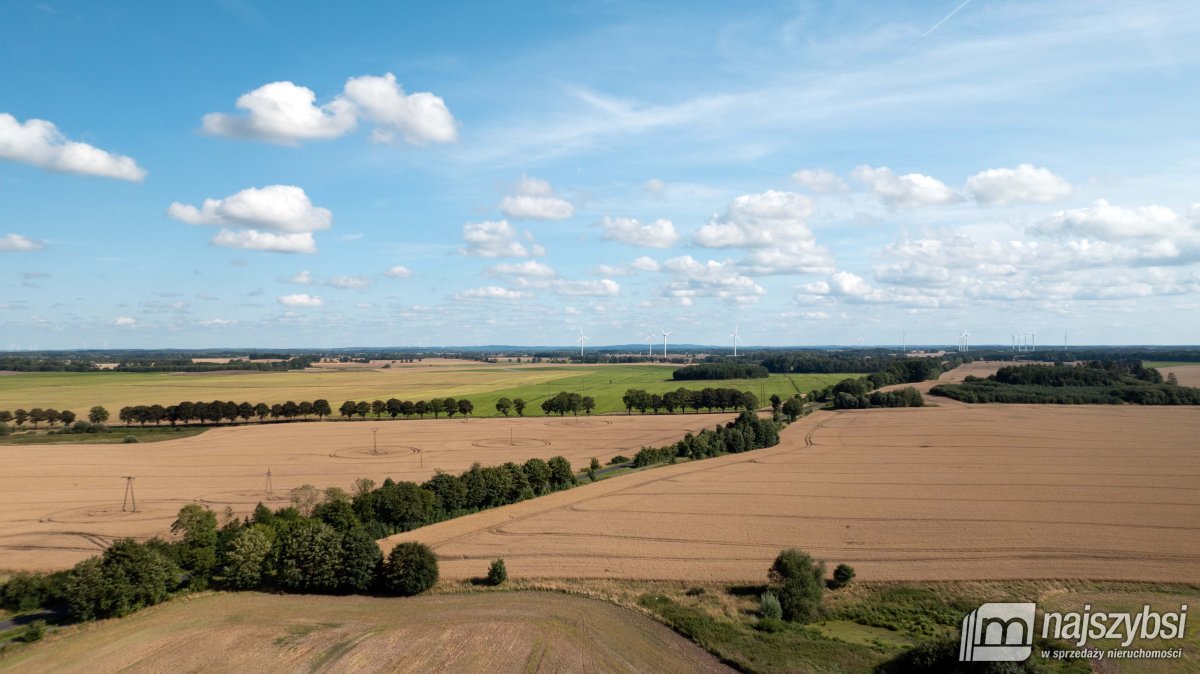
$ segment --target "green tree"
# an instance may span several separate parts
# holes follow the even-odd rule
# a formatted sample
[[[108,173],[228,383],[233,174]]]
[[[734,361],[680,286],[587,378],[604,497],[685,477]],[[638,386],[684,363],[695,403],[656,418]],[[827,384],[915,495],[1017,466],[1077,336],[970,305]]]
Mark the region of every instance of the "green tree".
[[[59,412],[57,419],[65,426],[70,424],[74,422],[76,418],[76,414],[72,411],[68,410],[64,410]]]
[[[403,542],[393,548],[383,565],[381,580],[382,588],[389,594],[401,596],[413,596],[431,588],[438,581],[438,565],[436,556],[429,547],[418,542]]]
[[[153,548],[129,539],[119,539],[107,548],[102,555],[81,562],[69,574],[64,586],[64,593],[70,614],[78,620],[85,620],[126,615],[141,608],[159,603],[165,599],[178,581],[179,571],[174,565]]]
[[[440,413],[445,412],[445,400],[434,398],[428,404],[428,409],[435,417],[435,419],[439,417]]]
[[[459,412],[458,401],[452,397],[448,397],[443,400],[444,410],[448,417],[452,418],[455,414]]]
[[[595,399],[591,396],[582,396],[582,407],[586,414],[590,415],[595,408],[596,404]]]
[[[321,499],[321,492],[314,486],[310,484],[304,484],[290,490],[289,495],[291,503],[295,507],[306,517],[311,515],[314,509]]]
[[[518,415],[518,416],[522,416],[526,406],[526,402],[521,398],[516,398],[511,402],[513,402],[513,406]]]
[[[773,394],[769,397],[771,404],[773,412],[777,414],[780,412],[783,404],[782,398],[777,394]]]
[[[855,578],[855,571],[853,567],[844,563],[838,565],[835,569],[833,575],[833,580],[832,585],[835,589],[844,587],[850,583]]]
[[[321,419],[332,414],[332,410],[329,402],[325,399],[318,399],[313,401],[313,413],[317,415]]]
[[[460,399],[457,406],[459,413],[468,418],[474,409],[474,405],[469,399]]]
[[[812,622],[818,618],[825,584],[824,579],[825,568],[823,563],[816,562],[808,555],[794,548],[782,551],[776,558],[769,571],[770,589],[778,598],[781,605],[784,619],[796,622]]]
[[[747,411],[754,412],[759,406],[759,402],[757,396],[749,392],[743,392],[741,403],[741,407]]]
[[[277,582],[286,589],[295,591],[332,592],[339,586],[342,562],[341,537],[330,525],[315,519],[298,519],[283,526],[277,536],[275,565]]]
[[[382,415],[382,414],[388,410],[385,402],[381,400],[376,400],[371,403],[371,412],[378,420]]]
[[[235,589],[253,589],[260,585],[269,554],[272,547],[272,530],[264,524],[255,524],[242,528],[233,538],[226,553],[225,582]]]
[[[498,586],[507,580],[507,573],[505,564],[503,559],[496,559],[490,564],[486,580],[489,585]]]
[[[29,420],[29,413],[25,409],[19,408],[13,412],[13,419],[18,427],[22,426]]]
[[[496,403],[496,410],[507,417],[512,410],[513,406],[513,402],[507,397],[500,397]]]
[[[32,408],[28,413],[28,419],[33,425],[34,429],[37,429],[39,423],[45,420],[45,411],[41,408]]]
[[[92,424],[102,424],[109,420],[109,412],[102,406],[94,406],[89,410],[88,419]]]
[[[342,591],[357,593],[364,593],[370,589],[382,564],[382,553],[374,538],[360,525],[342,532],[341,549],[341,567],[340,574]]]
[[[778,620],[782,618],[782,608],[778,598],[769,590],[762,593],[760,597],[760,614],[762,618]]]
[[[561,456],[552,457],[548,462],[548,466],[550,470],[550,484],[552,489],[557,490],[569,487],[576,483],[576,479],[574,473],[568,460]]]
[[[356,406],[356,402],[347,400],[339,407],[339,413],[344,417],[348,419],[355,414]]]
[[[209,509],[194,502],[182,507],[171,527],[171,534],[182,535],[179,560],[182,567],[191,572],[188,585],[195,589],[202,589],[207,586],[217,562],[216,551],[218,537],[216,515]]]

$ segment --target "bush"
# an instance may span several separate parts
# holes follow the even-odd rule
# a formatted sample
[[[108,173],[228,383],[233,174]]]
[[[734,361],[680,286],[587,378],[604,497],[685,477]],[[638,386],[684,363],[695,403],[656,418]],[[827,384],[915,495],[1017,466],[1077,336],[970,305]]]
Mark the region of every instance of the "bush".
[[[130,444],[137,443],[140,441],[134,436],[125,436],[122,440],[122,444]]]
[[[617,465],[627,463],[632,460],[623,455],[616,455],[609,460],[609,465]]]
[[[404,542],[395,546],[384,563],[381,580],[382,587],[387,593],[402,596],[413,596],[431,588],[438,581],[438,566],[436,556],[428,546],[417,542]]]
[[[765,619],[773,619],[778,620],[782,618],[782,608],[778,599],[772,592],[766,590],[760,597],[760,607],[759,612],[761,617]]]
[[[775,560],[769,572],[771,590],[779,600],[784,620],[795,622],[812,622],[818,618],[824,589],[824,564],[815,561],[808,555],[796,549],[788,549],[781,552]]]
[[[0,585],[0,607],[15,612],[29,611],[44,606],[53,599],[55,593],[49,577],[37,574],[25,573],[18,573],[9,579],[7,583]]]
[[[28,643],[39,641],[45,636],[47,629],[47,623],[43,620],[36,620],[27,626],[17,637],[20,641]]]
[[[854,568],[846,564],[840,564],[834,569],[832,587],[836,589],[844,587],[850,583],[855,578],[855,572]]]
[[[487,576],[487,582],[489,585],[496,586],[501,584],[507,580],[507,573],[505,564],[503,559],[496,559],[490,565]]]
[[[118,539],[102,555],[82,561],[68,574],[64,589],[69,612],[77,621],[126,615],[141,608],[159,603],[178,585],[180,573],[177,567],[160,553],[155,545],[138,543],[130,539]]]

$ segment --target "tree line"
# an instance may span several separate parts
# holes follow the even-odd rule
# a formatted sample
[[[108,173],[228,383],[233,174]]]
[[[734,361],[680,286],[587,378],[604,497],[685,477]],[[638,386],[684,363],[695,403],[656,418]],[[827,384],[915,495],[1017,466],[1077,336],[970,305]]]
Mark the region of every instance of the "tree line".
[[[648,392],[641,389],[628,389],[621,399],[629,415],[634,408],[644,415],[647,410],[653,410],[656,415],[663,408],[671,415],[677,410],[685,413],[689,407],[698,413],[701,409],[726,411],[731,410],[756,410],[759,405],[758,398],[752,393],[730,388],[714,388],[708,387],[701,390],[681,388],[661,394]]]
[[[755,364],[727,362],[719,363],[704,363],[685,366],[674,370],[672,376],[674,380],[712,380],[735,379],[768,378],[769,374],[768,368]]]
[[[688,433],[679,441],[671,445],[655,448],[643,448],[634,456],[633,466],[639,468],[661,463],[675,463],[678,458],[697,460],[712,457],[727,453],[739,453],[776,445],[779,441],[779,424],[773,420],[761,419],[752,411],[742,411],[735,420],[714,429],[704,429],[696,434]]]
[[[370,401],[357,401],[347,400],[339,408],[339,414],[343,417],[349,419],[356,416],[364,419],[369,413],[378,419],[385,414],[394,419],[400,416],[408,419],[415,415],[423,419],[425,415],[430,414],[437,418],[444,414],[451,418],[457,413],[467,418],[474,410],[474,403],[467,398],[458,399],[448,397],[444,398],[435,398],[428,401],[421,400],[416,402],[391,398],[386,401],[380,400]]]
[[[1140,360],[1102,361],[1073,365],[1061,364],[1004,367],[986,378],[969,376],[961,384],[943,384],[933,387],[930,393],[969,403],[1111,404],[1172,405],[1200,405],[1200,388],[1180,386],[1169,378],[1165,383],[1157,369],[1144,367]]]
[[[118,413],[118,419],[127,425],[137,423],[143,426],[149,423],[157,425],[167,421],[173,426],[179,423],[189,424],[194,421],[202,423],[236,422],[239,418],[244,422],[254,418],[264,421],[268,419],[291,419],[314,416],[322,419],[332,413],[329,402],[323,399],[298,403],[291,401],[275,404],[224,401],[198,402],[185,401],[172,405],[142,405],[122,407]]]
[[[944,360],[928,358],[896,359],[887,362],[886,367],[863,377],[843,379],[835,384],[809,393],[809,401],[831,403],[834,409],[863,409],[873,407],[915,407],[924,406],[924,400],[919,391],[909,386],[892,392],[882,392],[875,389],[905,383],[914,383],[936,378],[942,372],[957,366],[963,361],[957,358]]]
[[[542,402],[541,408],[547,416],[557,413],[560,417],[568,413],[578,416],[580,411],[590,415],[596,406],[594,398],[590,396],[583,396],[574,392],[561,391]]]

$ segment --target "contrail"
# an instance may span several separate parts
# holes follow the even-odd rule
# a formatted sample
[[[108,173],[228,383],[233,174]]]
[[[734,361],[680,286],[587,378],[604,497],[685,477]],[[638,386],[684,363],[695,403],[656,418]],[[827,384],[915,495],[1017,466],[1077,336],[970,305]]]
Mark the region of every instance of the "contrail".
[[[972,1],[970,0],[966,0],[957,7],[933,26],[920,37],[922,39],[931,33],[956,14]]]

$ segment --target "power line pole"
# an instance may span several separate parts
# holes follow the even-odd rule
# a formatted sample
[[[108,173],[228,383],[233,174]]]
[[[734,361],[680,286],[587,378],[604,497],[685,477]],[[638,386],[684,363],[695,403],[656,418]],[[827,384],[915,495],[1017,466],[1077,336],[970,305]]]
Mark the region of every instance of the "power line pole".
[[[265,491],[269,500],[273,495],[272,472],[269,468],[266,474]]]
[[[133,488],[133,482],[135,478],[132,476],[124,476],[126,483],[126,488],[123,500],[122,510],[124,513],[127,509],[127,505],[132,504],[132,512],[137,512],[136,501]]]
[[[373,446],[372,455],[378,455],[379,453],[377,445],[377,438],[378,428],[372,428],[373,438]]]

